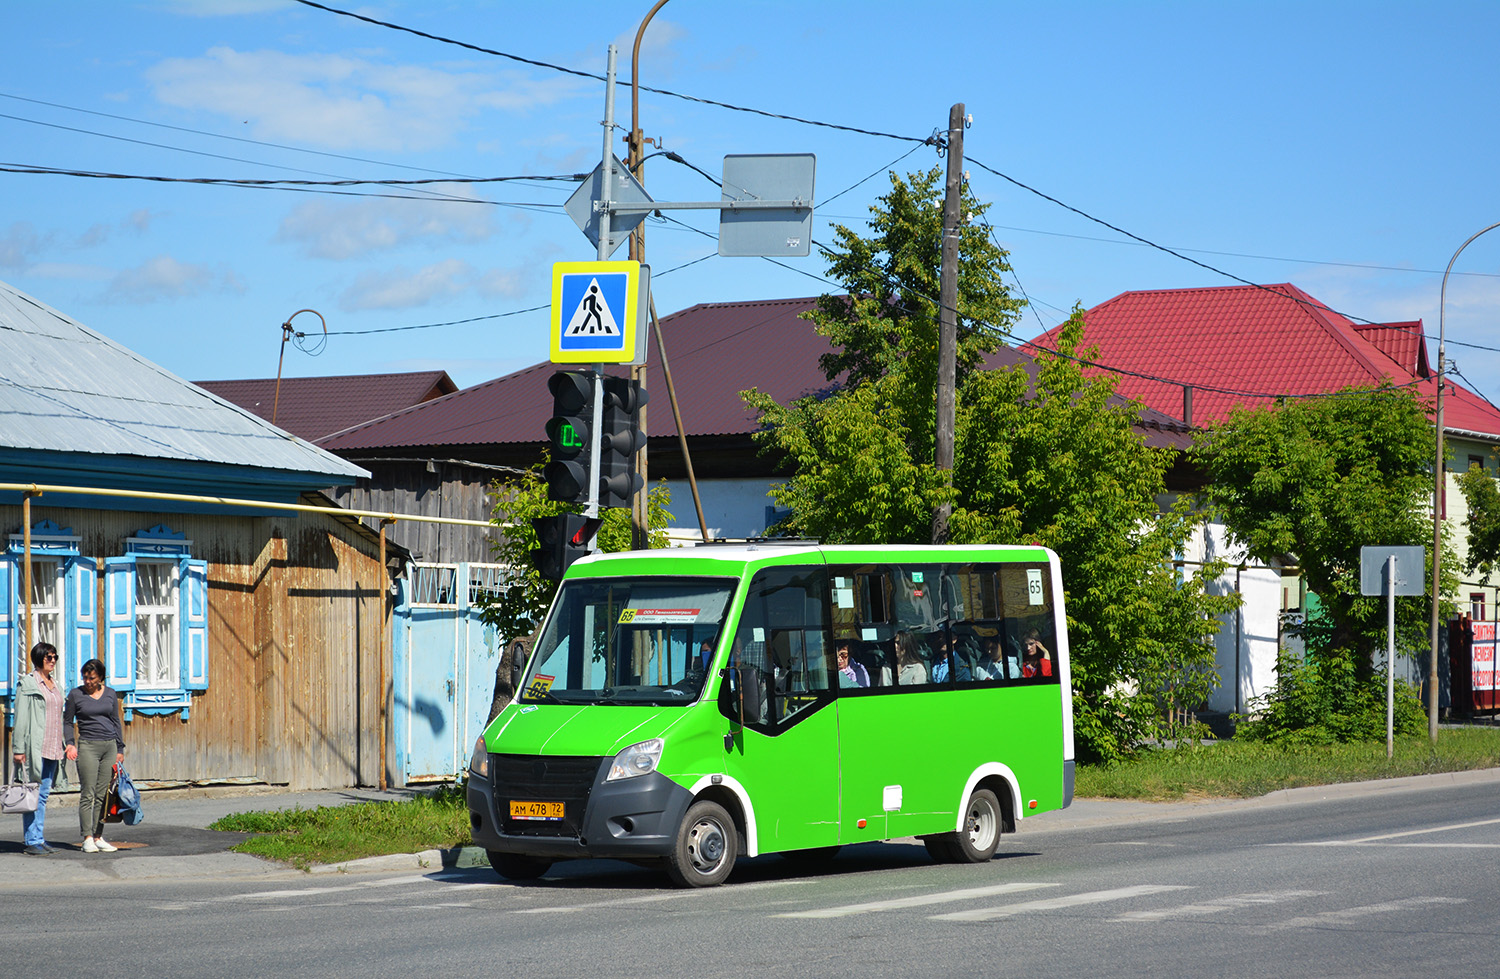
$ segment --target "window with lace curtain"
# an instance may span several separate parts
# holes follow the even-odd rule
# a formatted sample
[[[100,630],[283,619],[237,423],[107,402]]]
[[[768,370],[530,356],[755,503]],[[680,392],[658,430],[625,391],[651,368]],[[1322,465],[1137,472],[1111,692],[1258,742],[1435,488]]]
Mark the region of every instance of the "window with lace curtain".
[[[180,686],[179,675],[180,662],[178,616],[178,569],[175,562],[140,560],[135,565],[136,685],[137,690],[176,689]]]

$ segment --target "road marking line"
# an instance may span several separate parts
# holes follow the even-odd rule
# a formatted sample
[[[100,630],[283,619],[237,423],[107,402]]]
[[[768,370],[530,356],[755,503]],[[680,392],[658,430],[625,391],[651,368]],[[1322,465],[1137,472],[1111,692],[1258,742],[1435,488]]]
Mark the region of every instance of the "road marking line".
[[[1343,846],[1372,845],[1381,841],[1419,835],[1491,825],[1500,824],[1500,818],[1484,820],[1391,833],[1346,840],[1338,840],[1274,843],[1265,845],[1272,846]],[[1500,848],[1500,844],[1472,844],[1457,843],[1453,844],[1393,844],[1400,846],[1414,846],[1473,848]]]
[[[1364,843],[1395,838],[1483,826],[1500,823],[1500,818],[1492,819],[1400,832],[1367,837],[1349,841],[1353,843]]]
[[[204,903],[294,897],[313,897],[325,894],[421,882],[429,879],[424,875],[415,875],[332,886],[300,889],[288,889],[241,894],[224,895],[208,899]]]
[[[701,899],[705,894],[702,890],[694,890],[653,893],[635,897],[614,899],[581,904],[519,909],[511,913],[522,914],[569,913],[608,907],[626,906],[696,897]],[[774,887],[805,884],[810,882],[803,880],[789,880],[785,881],[767,881],[737,885],[730,889],[734,894]]]
[[[1222,911],[1258,905],[1265,905],[1298,898],[1321,896],[1327,892],[1304,890],[1287,890],[1283,891],[1251,893],[1220,898],[1206,902],[1161,909],[1128,912],[1110,920],[1117,922],[1132,921],[1151,921],[1183,916],[1207,915]]]
[[[1427,905],[1466,903],[1467,899],[1442,897],[1415,897],[1297,917],[1259,926],[1258,931],[1274,931],[1302,927],[1311,927],[1348,922],[1372,915],[1406,910]]]
[[[933,904],[987,897],[1060,885],[1047,883],[1008,883],[999,885],[928,894],[806,911],[784,913],[774,916],[786,918],[832,918],[890,910],[896,910]]]
[[[1070,895],[1054,898],[933,916],[929,916],[929,920],[970,922],[991,920],[1034,911],[1046,911],[1179,890],[1192,889],[1187,885],[1138,885],[1134,886]]]

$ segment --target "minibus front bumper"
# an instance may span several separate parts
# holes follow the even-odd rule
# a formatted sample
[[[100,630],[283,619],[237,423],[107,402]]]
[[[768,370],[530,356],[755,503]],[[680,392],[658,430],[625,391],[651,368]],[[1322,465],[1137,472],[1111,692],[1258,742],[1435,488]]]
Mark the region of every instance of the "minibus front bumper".
[[[605,781],[609,759],[601,758],[590,784],[552,790],[544,780],[521,786],[505,779],[500,756],[491,755],[488,775],[470,770],[466,790],[473,843],[489,851],[522,854],[553,859],[602,857],[638,860],[668,855],[693,795],[685,788],[657,772],[615,781]],[[527,820],[510,818],[511,801],[542,802],[561,798],[566,811],[563,819]]]

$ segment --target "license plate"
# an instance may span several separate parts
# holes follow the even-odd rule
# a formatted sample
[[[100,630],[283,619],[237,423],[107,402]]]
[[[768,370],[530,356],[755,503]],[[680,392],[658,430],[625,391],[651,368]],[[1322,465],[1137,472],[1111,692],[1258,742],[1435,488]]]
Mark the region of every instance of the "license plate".
[[[545,820],[561,820],[564,816],[564,803],[556,801],[543,802],[539,801],[526,801],[510,800],[509,805],[511,818],[516,819]]]

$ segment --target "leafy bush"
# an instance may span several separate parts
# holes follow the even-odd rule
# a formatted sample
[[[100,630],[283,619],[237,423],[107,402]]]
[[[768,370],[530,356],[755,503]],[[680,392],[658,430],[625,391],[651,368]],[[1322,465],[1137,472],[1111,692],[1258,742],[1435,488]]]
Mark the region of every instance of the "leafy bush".
[[[1383,740],[1385,736],[1386,702],[1386,669],[1378,668],[1363,679],[1356,655],[1348,650],[1337,650],[1302,660],[1282,649],[1277,660],[1277,682],[1269,694],[1251,701],[1251,717],[1241,719],[1236,731],[1236,739],[1286,745],[1323,745]],[[1417,686],[1399,680],[1394,686],[1394,728],[1397,735],[1419,735],[1426,729],[1427,719]]]

